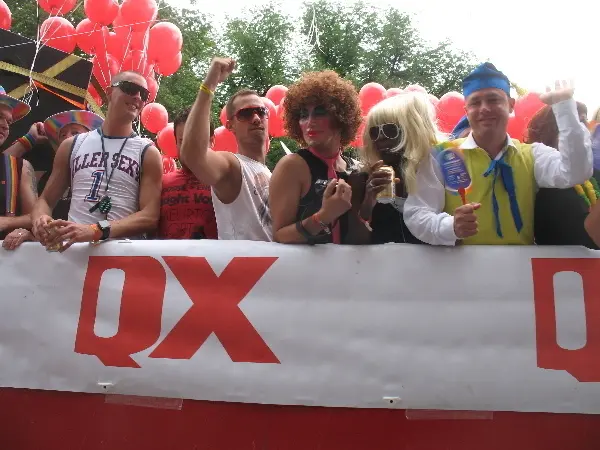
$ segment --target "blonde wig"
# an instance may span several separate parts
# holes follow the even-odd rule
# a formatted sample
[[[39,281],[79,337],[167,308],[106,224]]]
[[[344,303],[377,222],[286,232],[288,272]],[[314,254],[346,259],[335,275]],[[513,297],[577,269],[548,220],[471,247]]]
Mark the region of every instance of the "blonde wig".
[[[445,138],[438,130],[435,121],[435,111],[433,106],[426,95],[418,92],[410,92],[386,99],[374,106],[367,115],[363,141],[364,145],[361,151],[361,158],[367,167],[382,159],[374,143],[369,136],[369,129],[374,126],[390,123],[395,123],[401,128],[402,138],[398,147],[403,150],[404,161],[401,176],[409,193],[414,193],[416,189],[416,173],[419,163],[429,156],[430,149]]]

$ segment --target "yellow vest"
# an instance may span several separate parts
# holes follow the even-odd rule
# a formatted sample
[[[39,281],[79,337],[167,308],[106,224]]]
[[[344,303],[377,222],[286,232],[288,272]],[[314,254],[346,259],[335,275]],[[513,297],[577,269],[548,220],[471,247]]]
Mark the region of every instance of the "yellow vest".
[[[520,233],[517,231],[510,208],[510,201],[500,175],[496,179],[495,192],[499,207],[499,216],[503,238],[497,235],[492,202],[492,184],[494,180],[493,174],[483,177],[492,161],[486,151],[480,148],[460,150],[472,182],[467,192],[467,202],[480,203],[481,207],[476,212],[478,223],[478,233],[474,236],[464,239],[463,244],[480,245],[532,245],[534,241],[534,206],[536,187],[534,172],[534,160],[531,145],[514,140],[512,144],[507,148],[504,159],[512,168],[516,194],[523,225]],[[446,190],[444,211],[452,216],[456,208],[462,205],[461,197],[457,193]],[[454,141],[460,145],[465,139]]]

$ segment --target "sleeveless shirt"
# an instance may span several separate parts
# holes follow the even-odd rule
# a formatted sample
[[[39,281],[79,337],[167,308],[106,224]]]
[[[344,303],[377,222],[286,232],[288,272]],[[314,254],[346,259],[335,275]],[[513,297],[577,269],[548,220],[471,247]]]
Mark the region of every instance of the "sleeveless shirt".
[[[239,240],[272,241],[272,226],[270,212],[268,207],[269,187],[271,172],[265,165],[245,156],[238,154],[234,154],[240,163],[242,179],[241,188],[237,198],[231,204],[224,204],[218,198],[212,188],[211,190],[214,209],[217,225],[219,240]]]
[[[304,159],[309,168],[311,176],[311,185],[306,195],[300,199],[297,211],[296,221],[300,221],[310,217],[321,209],[323,194],[329,181],[327,165],[320,159],[304,148],[295,153]],[[339,179],[349,182],[349,175],[356,170],[356,166],[353,160],[342,155],[342,157],[347,164],[347,168],[345,172],[336,172]],[[339,218],[341,239],[343,244],[348,231],[348,212]],[[321,233],[315,236],[315,243],[329,243],[333,242],[333,236],[322,231]]]
[[[74,140],[70,158],[71,182],[71,202],[69,212],[69,220],[77,223],[88,224],[94,224],[101,220],[119,220],[139,211],[139,190],[144,152],[153,143],[148,139],[142,138],[134,134],[125,141],[126,138],[104,136],[104,151],[102,144],[102,137],[100,129],[77,135]],[[92,214],[88,210],[106,195],[110,197],[112,205],[111,209],[107,216],[96,209]]]

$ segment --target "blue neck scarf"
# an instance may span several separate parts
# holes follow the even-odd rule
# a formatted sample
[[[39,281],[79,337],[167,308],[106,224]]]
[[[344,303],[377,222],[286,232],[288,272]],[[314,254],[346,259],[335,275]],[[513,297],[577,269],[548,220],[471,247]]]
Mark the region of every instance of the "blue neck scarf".
[[[487,170],[484,174],[484,178],[493,174],[492,191],[492,203],[497,235],[501,238],[503,237],[499,214],[499,206],[496,195],[495,190],[496,181],[499,175],[509,196],[510,206],[514,223],[518,232],[522,230],[523,224],[517,200],[513,174],[512,168],[504,159],[506,151],[501,158],[492,160]]]

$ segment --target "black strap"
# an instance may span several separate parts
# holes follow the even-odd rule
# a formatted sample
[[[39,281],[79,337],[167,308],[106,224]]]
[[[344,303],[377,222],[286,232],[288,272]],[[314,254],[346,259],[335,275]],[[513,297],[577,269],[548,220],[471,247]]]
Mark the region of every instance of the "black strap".
[[[299,233],[306,239],[308,244],[311,245],[315,245],[316,241],[316,237],[310,234],[303,225],[301,220],[300,220],[296,222],[296,228]]]

